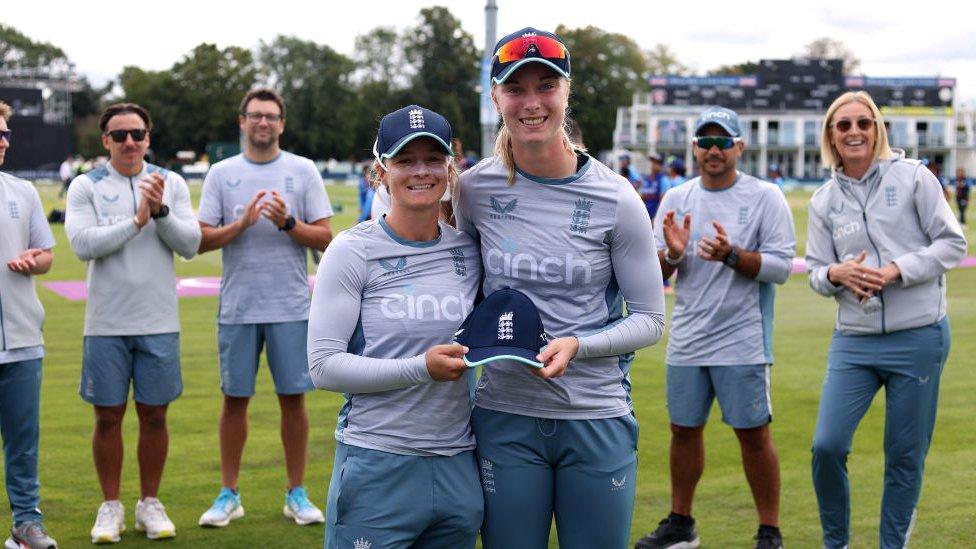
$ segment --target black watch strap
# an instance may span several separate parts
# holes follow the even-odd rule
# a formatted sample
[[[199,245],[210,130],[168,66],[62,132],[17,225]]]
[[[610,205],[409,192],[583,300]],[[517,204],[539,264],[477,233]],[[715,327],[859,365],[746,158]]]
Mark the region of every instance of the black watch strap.
[[[297,222],[294,216],[289,215],[286,220],[285,224],[277,229],[280,231],[284,231],[286,232],[292,230],[296,226]]]
[[[727,256],[723,259],[723,263],[728,266],[734,268],[739,262],[740,257],[737,250],[733,247]]]
[[[149,215],[154,219],[159,219],[168,216],[170,212],[170,208],[166,204],[162,204],[159,209],[158,213]]]

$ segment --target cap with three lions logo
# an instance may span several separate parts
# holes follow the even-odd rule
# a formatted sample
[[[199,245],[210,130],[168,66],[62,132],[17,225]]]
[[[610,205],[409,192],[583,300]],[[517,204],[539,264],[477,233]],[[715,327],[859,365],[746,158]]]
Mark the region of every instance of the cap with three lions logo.
[[[455,341],[470,348],[463,360],[470,368],[498,360],[515,360],[537,368],[542,368],[543,364],[537,361],[536,357],[552,338],[546,333],[537,308],[528,296],[521,292],[510,288],[503,288],[492,293],[474,308],[464,321],[455,335]]]

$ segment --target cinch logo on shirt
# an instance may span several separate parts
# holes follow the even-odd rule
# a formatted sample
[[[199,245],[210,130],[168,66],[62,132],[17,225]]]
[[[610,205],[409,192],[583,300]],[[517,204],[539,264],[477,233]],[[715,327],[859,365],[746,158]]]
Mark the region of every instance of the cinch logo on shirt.
[[[380,304],[381,313],[385,318],[397,320],[407,319],[414,320],[439,320],[462,321],[469,312],[464,294],[460,292],[456,295],[450,295],[439,298],[433,295],[425,294],[414,295],[410,294],[393,294],[383,297]]]
[[[490,273],[496,275],[502,275],[518,279],[542,280],[553,283],[563,283],[567,285],[577,285],[590,283],[592,279],[592,270],[590,265],[586,260],[574,258],[572,254],[568,253],[563,257],[543,257],[539,259],[526,253],[514,253],[504,252],[496,248],[490,248],[485,255],[485,269]]]
[[[97,222],[98,226],[110,226],[125,221],[133,219],[131,214],[118,214],[116,215],[98,215]]]
[[[847,237],[858,232],[861,228],[860,224],[857,220],[853,220],[845,224],[837,227],[833,230],[833,239],[838,240]]]
[[[518,203],[518,199],[514,198],[503,205],[495,196],[490,196],[490,205],[493,212],[489,214],[489,219],[501,219],[512,220],[516,219],[514,212]]]

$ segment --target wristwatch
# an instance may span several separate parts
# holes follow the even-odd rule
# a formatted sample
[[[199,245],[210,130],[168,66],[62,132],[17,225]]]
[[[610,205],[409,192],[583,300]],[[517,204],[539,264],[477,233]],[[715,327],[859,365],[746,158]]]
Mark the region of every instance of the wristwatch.
[[[280,231],[284,231],[286,232],[292,230],[296,226],[297,222],[294,216],[289,215],[286,220],[285,224],[277,229]]]
[[[154,219],[158,219],[166,217],[170,213],[170,209],[166,204],[162,204],[159,209],[158,213],[149,215]]]
[[[739,261],[740,257],[735,247],[734,246],[731,250],[723,260],[723,263],[731,268],[735,268]]]

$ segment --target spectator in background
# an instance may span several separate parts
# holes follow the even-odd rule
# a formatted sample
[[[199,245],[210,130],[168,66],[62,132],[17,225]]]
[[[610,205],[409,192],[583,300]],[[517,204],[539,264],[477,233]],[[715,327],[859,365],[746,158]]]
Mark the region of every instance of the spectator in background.
[[[686,180],[686,169],[684,163],[680,158],[674,157],[670,157],[667,164],[667,174],[665,180],[667,189],[670,190],[683,184]]]
[[[200,230],[192,211],[189,188],[181,176],[145,162],[144,155],[149,146],[152,123],[149,113],[138,104],[122,103],[108,106],[99,118],[103,145],[110,153],[110,162],[75,178],[68,191],[65,231],[77,258],[88,263],[88,298],[85,311],[83,361],[79,395],[94,407],[95,419],[92,448],[103,499],[90,535],[93,543],[117,543],[124,528],[124,507],[119,500],[123,457],[122,427],[131,383],[139,422],[139,447],[140,498],[135,507],[135,527],[152,539],[172,538],[177,532],[157,497],[168,450],[167,407],[182,394],[178,309],[174,252],[187,259],[194,256],[200,241]]]
[[[75,175],[74,163],[74,159],[72,155],[68,155],[60,165],[59,170],[59,176],[62,182],[62,187],[58,195],[60,199],[65,195],[72,180]]]
[[[618,156],[619,164],[618,173],[629,181],[636,191],[638,190],[642,184],[642,179],[636,169],[631,164],[631,159],[628,153]]]
[[[927,158],[923,158],[921,161],[923,165],[927,166],[930,171],[936,178],[941,186],[943,194],[947,202],[950,202],[950,186],[946,178],[942,176],[941,164],[939,165]]]
[[[780,191],[784,192],[784,179],[782,175],[780,166],[775,163],[769,164],[769,181],[775,184],[780,190]]]
[[[967,208],[969,200],[970,190],[974,183],[972,179],[966,178],[965,170],[962,166],[956,168],[956,178],[952,181],[955,191],[955,196],[959,214],[959,220],[962,225],[966,225],[965,216],[965,212]]]
[[[641,186],[639,192],[652,221],[654,218],[661,200],[668,189],[667,184],[666,177],[663,171],[663,157],[658,153],[650,153],[648,157],[651,167],[650,173],[644,178]]]
[[[38,455],[41,376],[44,347],[41,329],[44,318],[44,311],[36,293],[33,276],[48,272],[53,261],[52,251],[55,240],[44,215],[39,195],[31,183],[0,172],[0,254],[0,353],[0,431],[3,440],[4,480],[14,523],[4,548],[54,548],[58,544],[47,534],[39,507]],[[4,161],[12,137],[6,122],[13,112],[7,104],[0,102],[0,166]]]
[[[370,167],[369,163],[365,163],[362,167],[358,183],[360,214],[356,223],[371,219],[371,211],[373,200],[375,196],[375,191],[369,183],[369,173]]]

